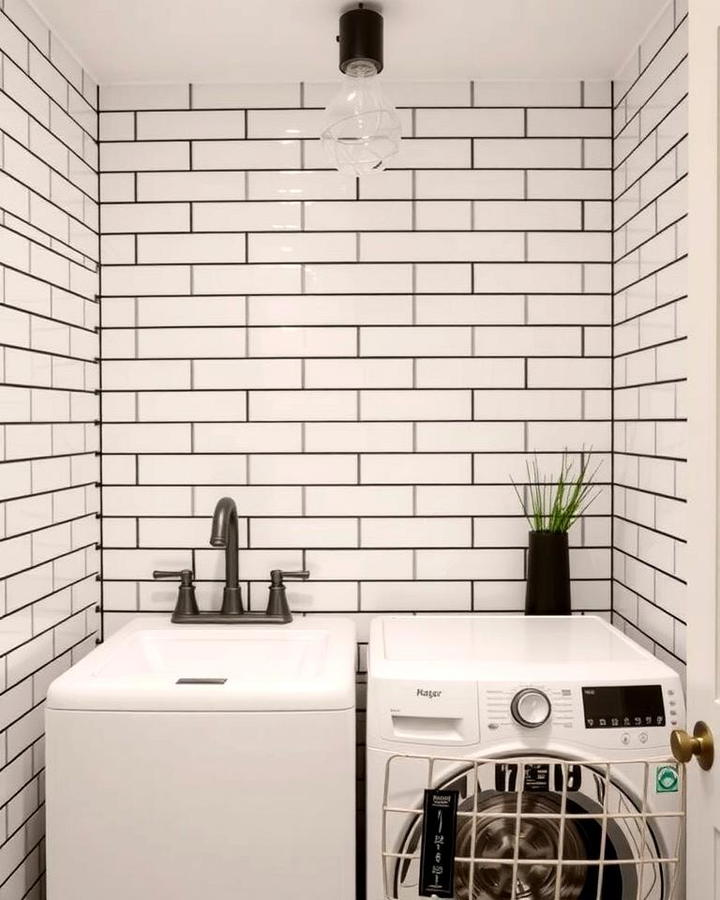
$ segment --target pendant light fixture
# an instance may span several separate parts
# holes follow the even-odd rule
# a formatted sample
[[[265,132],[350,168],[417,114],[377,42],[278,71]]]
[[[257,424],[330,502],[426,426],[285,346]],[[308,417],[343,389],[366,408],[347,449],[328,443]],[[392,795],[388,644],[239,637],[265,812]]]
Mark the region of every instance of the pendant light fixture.
[[[344,174],[359,176],[382,171],[390,159],[398,153],[401,136],[401,126],[397,112],[384,95],[378,77],[383,68],[383,17],[379,12],[365,8],[361,3],[357,8],[345,12],[339,19],[339,67],[343,75],[341,88],[326,110],[325,125],[321,134],[321,139],[332,165]]]

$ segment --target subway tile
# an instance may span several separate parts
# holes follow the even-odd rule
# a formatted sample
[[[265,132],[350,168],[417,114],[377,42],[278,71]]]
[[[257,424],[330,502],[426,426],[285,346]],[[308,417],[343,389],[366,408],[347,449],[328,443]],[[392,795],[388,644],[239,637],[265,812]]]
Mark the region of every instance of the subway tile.
[[[465,452],[469,451],[486,452],[491,451],[508,452],[523,444],[523,423],[517,422],[491,421],[493,422],[446,422],[440,428],[433,422],[418,422],[416,428],[416,438],[417,450],[421,452]]]
[[[156,390],[189,389],[191,382],[191,364],[187,361],[173,361],[155,360],[151,361],[133,360],[111,361],[103,360],[103,390],[138,390],[149,387]]]
[[[489,356],[580,356],[582,351],[581,330],[576,328],[528,326],[510,327],[482,326],[475,329],[475,355]]]
[[[138,172],[137,177],[137,201],[210,201],[215,200],[228,201],[243,200],[245,196],[245,176],[243,172],[231,171],[204,171],[158,172]],[[103,200],[112,200],[112,197],[107,197],[103,194]],[[103,175],[104,179],[111,176]]]
[[[197,359],[205,357],[240,357],[245,355],[245,330],[240,328],[167,328],[139,329],[135,335],[137,356],[156,358],[193,357]]]
[[[354,328],[294,328],[290,327],[278,328],[255,328],[250,331],[248,355],[269,357],[300,356],[304,358],[319,356],[354,356],[357,351],[357,335]]]
[[[447,325],[510,323],[523,323],[525,315],[525,301],[523,296],[483,295],[451,295],[428,295],[416,297],[415,310],[417,324],[422,325],[430,324]]]
[[[513,264],[493,263],[473,265],[475,291],[479,293],[498,293],[502,292],[513,293],[580,293],[583,288],[583,275],[582,268],[579,264],[559,263],[538,264],[526,263]]]
[[[413,448],[413,424],[409,422],[347,422],[339,423],[310,422],[305,425],[305,449],[309,452],[347,452],[351,453],[374,452],[410,452]]]
[[[211,391],[194,390],[190,391],[144,391],[138,394],[136,402],[137,420],[141,422],[221,422],[225,421],[236,422],[243,421],[246,417],[246,392],[233,390]],[[197,450],[197,431],[194,445]],[[109,395],[108,400],[115,396]]]
[[[316,138],[323,128],[324,110],[296,109],[288,110],[258,109],[248,111],[248,138],[269,138],[292,139],[301,137]]]
[[[467,518],[444,518],[440,517],[426,518],[417,517],[407,518],[383,518],[362,518],[360,525],[360,542],[362,547],[374,548],[387,547],[469,547],[471,540],[471,520]]]
[[[270,449],[274,452],[300,452],[302,448],[302,426],[298,423],[271,423],[239,422],[245,416],[236,416],[231,422],[228,414],[228,422],[197,421],[201,416],[195,417],[193,447],[196,452],[215,452],[262,453]]]
[[[180,487],[124,486],[104,486],[103,491],[103,509],[106,516],[127,516],[190,515],[192,511],[192,489],[187,486]]]
[[[582,221],[582,210],[580,202],[560,201],[476,201],[473,205],[473,226],[478,229],[498,228],[508,230],[541,230],[546,231],[579,229]]]
[[[474,418],[492,421],[506,419],[530,420],[534,419],[549,420],[580,419],[583,412],[581,391],[577,390],[549,390],[487,391],[475,390],[473,401]]]
[[[195,485],[236,483],[241,484],[245,482],[245,459],[236,455],[186,453],[170,455],[157,454],[138,456],[138,484],[143,485],[171,485],[180,484]]]
[[[354,579],[412,578],[412,551],[392,549],[384,550],[322,550],[312,549],[307,552],[307,565],[315,579],[330,579],[335,578],[341,580]]]
[[[485,259],[502,261],[509,260],[522,260],[524,256],[524,243],[522,235],[499,232],[492,233],[438,232],[416,232],[393,235],[390,241],[385,234],[365,234],[360,236],[360,258],[364,261],[474,261]]]
[[[461,139],[454,140],[444,136],[436,139],[419,137],[405,138],[401,141],[397,156],[390,161],[388,168],[415,169],[419,170],[438,168],[469,168],[471,164],[472,152],[470,139],[464,135]]]
[[[527,373],[528,385],[533,388],[557,388],[564,387],[570,384],[578,388],[609,388],[611,384],[611,377],[610,360],[606,359],[561,359],[529,359]]]
[[[198,264],[193,267],[193,292],[197,294],[224,294],[294,293],[299,292],[301,287],[301,271],[299,266],[287,264],[283,265],[206,265]],[[152,293],[170,293],[167,291],[156,291]],[[171,293],[183,293],[182,289]]]
[[[99,139],[102,141],[131,141],[135,139],[135,134],[134,115],[130,112],[113,112],[99,114]]]
[[[248,238],[248,260],[254,262],[347,262],[356,260],[357,246],[355,235],[347,234],[284,234],[251,234]],[[400,254],[397,258],[403,258]]]
[[[590,261],[611,262],[611,242],[609,234],[590,232],[578,232],[559,235],[552,234],[529,234],[527,242],[527,257],[529,261]]]
[[[421,171],[416,174],[416,195],[418,199],[522,199],[524,195],[524,177],[522,172],[504,171],[500,170],[490,171],[479,170],[458,172],[450,170],[442,171]]]
[[[412,204],[408,201],[361,201],[356,200],[327,202],[319,201],[307,201],[305,205],[305,228],[309,230],[330,231],[406,230],[412,228]]]
[[[412,298],[407,295],[359,295],[355,294],[337,295],[314,296],[249,296],[248,301],[248,324],[253,325],[281,325],[285,326],[302,325],[410,324],[412,320]]]
[[[292,231],[299,230],[301,226],[301,208],[298,202],[226,202],[209,202],[195,203],[193,207],[193,228],[195,232],[248,231]]]
[[[190,209],[188,204],[168,203],[130,203],[122,203],[104,204],[101,211],[101,220],[103,233],[164,232],[182,232],[190,230]]]
[[[301,164],[301,151],[299,142],[292,140],[256,141],[228,140],[214,140],[210,141],[194,140],[192,147],[192,169],[197,170],[249,170],[298,169]],[[220,124],[217,137],[222,138],[242,137],[241,133],[234,136],[232,129],[223,130],[222,121],[226,114],[222,113],[197,113],[197,115],[207,115],[218,116]],[[242,131],[242,113],[240,112],[236,130]]]
[[[191,429],[189,424],[174,424],[125,423],[116,425],[108,424],[103,426],[103,448],[108,453],[187,452],[191,449]]]
[[[309,486],[306,491],[306,514],[310,516],[358,516],[411,515],[413,511],[413,486],[364,486]]]
[[[249,481],[253,484],[355,484],[358,479],[358,469],[357,460],[354,454],[312,454],[308,453],[298,454],[270,454],[253,455],[249,461]]]
[[[362,582],[361,587],[361,610],[368,612],[466,611],[472,609],[471,582],[454,582],[450,591],[446,581],[393,581],[391,582]]]
[[[418,109],[416,113],[416,134],[421,137],[440,135],[444,137],[453,136],[467,137],[484,136],[522,136],[524,132],[524,116],[522,110],[497,108],[471,109],[436,109]]]
[[[152,297],[140,298],[133,302],[133,313],[131,322],[122,322],[118,324],[135,324],[135,307],[137,310],[137,327],[163,326],[170,322],[177,326],[193,326],[228,325],[237,326],[245,324],[245,313],[243,298],[205,296],[196,298],[190,297]],[[104,322],[108,321],[105,313]]]
[[[416,201],[415,206],[415,227],[419,230],[466,230],[472,228],[472,202],[467,200],[434,201]]]
[[[218,138],[229,139],[245,137],[244,116],[243,111],[221,111],[195,110],[193,111],[167,111],[137,112],[135,140],[213,139]]]
[[[546,199],[605,200],[610,194],[610,172],[603,170],[565,171],[561,172],[555,171],[531,170],[527,176],[528,199]]]
[[[611,133],[611,115],[609,109],[539,109],[528,109],[527,116],[527,132],[530,137],[569,137],[573,136],[588,137],[609,137]]]
[[[331,420],[336,421],[357,419],[357,391],[338,390],[326,391],[317,390],[291,391],[250,391],[248,417],[252,421],[318,421]]]
[[[435,421],[469,419],[471,415],[471,395],[469,391],[429,390],[385,390],[379,391],[362,391],[360,395],[360,418],[366,420],[431,420]]]
[[[190,157],[189,143],[180,141],[169,141],[164,143],[150,142],[118,142],[102,144],[100,150],[100,163],[103,171],[161,171],[167,169],[188,169]]]
[[[358,263],[354,265],[330,264],[310,264],[305,267],[305,287],[308,292],[321,294],[350,293],[364,292],[369,293],[380,293],[395,292],[406,293],[412,290],[413,273],[411,264],[386,264]]]
[[[417,550],[417,572],[419,578],[442,579],[472,578],[491,579],[521,578],[523,573],[523,551],[519,549],[509,550],[490,548],[464,550],[460,549],[431,550],[425,549]]]
[[[222,360],[209,359],[194,361],[193,366],[194,377],[193,389],[226,389],[230,388],[250,390],[265,389],[300,388],[302,384],[301,377],[301,364],[299,360],[254,360],[250,359]]]
[[[316,172],[312,171],[296,172],[289,171],[277,172],[252,171],[248,175],[248,200],[312,200],[351,199],[355,197],[356,188],[354,180],[337,172]]]
[[[305,364],[305,387],[310,388],[374,388],[383,389],[403,387],[412,387],[413,379],[413,365],[410,359],[330,359],[326,360],[308,359]]]
[[[411,327],[363,327],[360,331],[360,355],[365,356],[386,356],[390,357],[407,356],[463,356],[471,354],[471,329],[467,327],[415,326]]]
[[[564,140],[522,137],[514,139],[494,139],[488,140],[478,139],[474,141],[474,166],[478,168],[499,169],[516,168],[520,169],[561,168],[582,168],[583,150],[580,139],[570,139]]]
[[[189,108],[189,85],[172,85],[138,84],[136,85],[118,85],[102,86],[100,90],[100,110],[183,109]]]
[[[274,84],[192,84],[192,108],[197,109],[236,109],[281,107],[285,108],[300,105],[300,83],[278,83]]]
[[[415,454],[376,454],[364,456],[361,460],[361,483],[368,484],[469,484],[471,480],[471,458],[464,454]]]
[[[216,233],[205,234],[139,235],[136,240],[138,264],[175,263],[232,263],[245,261],[245,239],[243,235]]]
[[[309,548],[356,547],[358,530],[356,520],[344,518],[325,518],[303,517],[301,518],[269,519],[255,519],[250,524],[251,544],[252,548],[295,547]]]
[[[164,266],[140,265],[105,266],[103,277],[103,290],[106,294],[123,296],[134,295],[153,295],[190,293],[190,266],[184,265]]]
[[[531,106],[579,106],[581,99],[581,85],[580,81],[542,80],[496,80],[480,80],[473,82],[473,101],[476,106],[526,107]]]

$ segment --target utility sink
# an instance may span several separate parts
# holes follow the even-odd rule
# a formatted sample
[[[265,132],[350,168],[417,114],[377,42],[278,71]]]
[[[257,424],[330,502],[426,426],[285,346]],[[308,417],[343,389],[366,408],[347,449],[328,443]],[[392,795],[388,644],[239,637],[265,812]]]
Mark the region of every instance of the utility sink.
[[[52,684],[48,695],[47,708],[76,709],[188,710],[213,708],[222,710],[283,709],[338,709],[353,706],[352,675],[354,631],[351,621],[332,618],[297,619],[286,625],[259,625],[247,629],[208,625],[172,625],[166,616],[139,616]]]
[[[172,624],[167,615],[139,615],[51,684],[46,707],[46,784],[48,900],[126,900],[130,897],[178,900],[301,897],[317,900],[355,900],[355,634],[353,621],[340,617],[296,617],[292,623],[231,627],[209,624]]]

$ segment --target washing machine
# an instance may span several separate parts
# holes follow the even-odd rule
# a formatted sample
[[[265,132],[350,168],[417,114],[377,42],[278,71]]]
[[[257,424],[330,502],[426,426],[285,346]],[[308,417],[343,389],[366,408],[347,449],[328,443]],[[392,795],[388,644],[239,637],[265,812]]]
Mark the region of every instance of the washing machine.
[[[370,635],[367,731],[367,854],[368,900],[415,900],[419,896],[442,896],[468,900],[668,900],[681,897],[684,771],[669,759],[670,730],[686,726],[683,693],[679,675],[599,617],[443,616],[380,616],[372,622]],[[455,803],[454,818],[446,821],[444,838],[432,831],[433,802]],[[435,839],[455,844],[448,855],[436,854],[440,877],[423,858],[438,850]]]

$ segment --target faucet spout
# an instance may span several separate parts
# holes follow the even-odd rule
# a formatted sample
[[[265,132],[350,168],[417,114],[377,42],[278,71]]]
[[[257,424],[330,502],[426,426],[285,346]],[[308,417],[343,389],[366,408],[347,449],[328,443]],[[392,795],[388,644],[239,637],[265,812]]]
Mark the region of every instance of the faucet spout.
[[[225,615],[241,615],[244,611],[242,601],[241,589],[239,585],[239,563],[238,518],[237,509],[234,499],[227,497],[223,497],[217,502],[213,516],[210,541],[211,546],[225,549],[225,583],[221,613]]]

